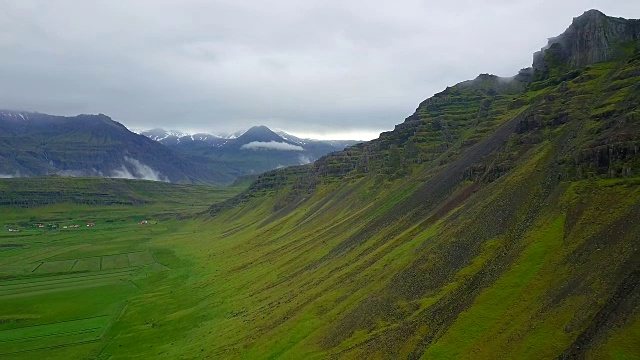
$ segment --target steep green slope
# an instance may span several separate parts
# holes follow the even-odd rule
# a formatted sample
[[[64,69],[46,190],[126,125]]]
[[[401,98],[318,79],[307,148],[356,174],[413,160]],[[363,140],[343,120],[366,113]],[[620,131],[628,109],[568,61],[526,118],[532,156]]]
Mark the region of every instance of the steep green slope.
[[[503,87],[498,79],[482,76],[474,82],[457,85],[422,103],[413,116],[379,139],[323,158],[311,166],[274,171],[260,176],[244,194],[211,208],[211,226],[221,230],[209,240],[211,262],[218,273],[202,280],[203,288],[215,288],[222,298],[225,318],[214,318],[190,335],[196,338],[213,332],[218,340],[208,348],[213,355],[298,358],[305,356],[351,358],[552,358],[556,357],[633,358],[640,355],[637,341],[640,300],[640,260],[638,244],[640,205],[640,116],[640,50],[637,42],[621,44],[613,60],[576,68],[560,63],[548,63],[548,74],[521,73],[523,86]]]

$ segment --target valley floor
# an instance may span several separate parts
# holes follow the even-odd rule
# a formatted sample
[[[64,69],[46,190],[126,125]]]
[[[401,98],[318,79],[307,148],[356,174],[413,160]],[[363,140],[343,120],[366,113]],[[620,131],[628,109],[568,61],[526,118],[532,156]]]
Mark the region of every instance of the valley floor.
[[[154,219],[152,215],[109,207],[92,212],[97,226],[60,230],[27,229],[2,235],[0,255],[0,357],[5,358],[272,358],[386,358],[390,357],[455,358],[552,358],[573,353],[590,358],[636,358],[639,354],[637,223],[637,180],[576,183],[555,197],[559,205],[553,211],[537,215],[514,240],[500,234],[479,244],[474,252],[460,244],[444,257],[443,236],[449,241],[474,222],[457,229],[449,228],[463,209],[454,210],[443,219],[392,225],[352,249],[334,250],[362,229],[352,224],[367,224],[362,217],[372,216],[370,206],[345,207],[340,196],[277,217],[270,213],[271,200],[212,218],[201,216],[192,220]],[[69,208],[49,207],[14,212],[3,219],[53,219],[69,212]],[[77,205],[73,211],[78,218],[87,218],[88,209]],[[604,263],[594,253],[624,264]],[[608,220],[597,213],[606,207]],[[581,206],[580,199],[588,199],[590,206]]]

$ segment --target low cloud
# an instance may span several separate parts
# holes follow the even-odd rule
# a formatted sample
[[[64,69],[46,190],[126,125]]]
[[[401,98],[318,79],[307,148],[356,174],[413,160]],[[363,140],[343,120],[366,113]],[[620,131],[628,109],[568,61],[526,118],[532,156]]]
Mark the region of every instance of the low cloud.
[[[8,174],[0,173],[0,179],[9,178],[20,177],[18,173],[14,174]]]
[[[241,149],[259,150],[261,149],[270,150],[293,151],[304,151],[304,149],[300,146],[289,144],[288,143],[272,141],[268,142],[262,142],[254,141],[241,146]]]
[[[312,162],[310,156],[300,155],[298,159],[299,159],[300,165],[303,165],[308,164]]]
[[[84,177],[89,175],[80,170],[60,170],[54,173],[57,175],[67,177]]]
[[[149,166],[142,163],[135,158],[125,157],[124,159],[129,164],[123,164],[121,168],[114,170],[113,175],[110,177],[116,178],[137,179],[141,179],[155,181],[159,181],[168,182],[168,179],[160,174],[158,171],[156,171]]]

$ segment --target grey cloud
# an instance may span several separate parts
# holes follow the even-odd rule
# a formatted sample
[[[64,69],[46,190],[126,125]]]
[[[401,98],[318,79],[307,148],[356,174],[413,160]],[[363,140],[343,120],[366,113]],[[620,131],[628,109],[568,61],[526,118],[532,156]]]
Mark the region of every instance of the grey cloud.
[[[263,1],[149,0],[132,1],[32,0],[4,0],[0,17],[0,77],[4,81],[0,93],[0,107],[48,112],[58,114],[105,113],[128,126],[138,128],[162,127],[204,131],[230,131],[261,124],[297,133],[321,133],[388,130],[408,116],[420,101],[449,86],[487,72],[507,77],[531,63],[532,54],[546,44],[546,38],[562,33],[573,17],[590,8],[597,8],[612,16],[639,18],[640,7],[635,0],[611,1],[520,1],[372,1],[271,1],[267,7]]]

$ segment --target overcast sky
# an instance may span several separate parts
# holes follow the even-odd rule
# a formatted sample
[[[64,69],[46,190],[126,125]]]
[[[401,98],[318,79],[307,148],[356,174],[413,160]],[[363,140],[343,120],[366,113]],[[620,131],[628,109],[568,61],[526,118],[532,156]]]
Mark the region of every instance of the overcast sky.
[[[68,115],[83,113],[103,113],[133,129],[160,127],[188,131],[234,131],[259,124],[301,135],[369,139],[403,121],[421,101],[448,86],[486,72],[508,77],[531,64],[533,53],[546,44],[547,38],[562,33],[573,18],[594,7],[612,16],[640,19],[640,0],[594,1],[509,1],[505,0],[471,1],[411,1],[285,0],[281,1],[143,0],[41,0],[0,0],[0,108]]]

